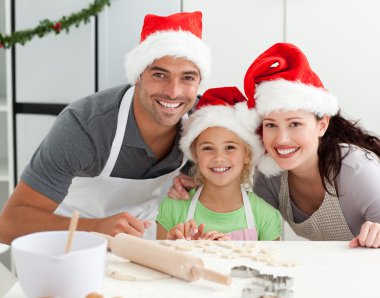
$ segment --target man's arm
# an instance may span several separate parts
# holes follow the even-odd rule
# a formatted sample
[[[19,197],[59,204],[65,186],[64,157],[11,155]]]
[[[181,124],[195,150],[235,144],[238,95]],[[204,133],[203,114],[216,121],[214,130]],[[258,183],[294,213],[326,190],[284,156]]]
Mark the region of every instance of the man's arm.
[[[34,190],[21,180],[7,202],[0,216],[0,242],[10,244],[11,241],[20,236],[31,233],[40,231],[57,230],[64,230],[68,229],[70,219],[53,213],[58,205],[54,201]],[[106,218],[94,219],[80,219],[78,223],[78,230],[87,231],[94,231],[107,234],[114,236],[118,233],[122,232],[141,237],[149,224],[139,220],[126,212],[123,212]]]

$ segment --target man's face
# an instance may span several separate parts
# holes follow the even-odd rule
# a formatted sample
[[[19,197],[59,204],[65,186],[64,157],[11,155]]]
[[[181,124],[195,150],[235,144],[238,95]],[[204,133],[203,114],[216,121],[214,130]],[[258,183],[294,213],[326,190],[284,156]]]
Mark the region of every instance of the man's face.
[[[195,102],[200,82],[200,73],[198,67],[191,62],[182,58],[175,58],[170,56],[166,56],[156,60],[144,70],[140,77],[140,81],[136,85],[135,101],[137,116],[149,118],[159,125],[167,127],[175,126],[180,120],[182,116],[192,108]]]

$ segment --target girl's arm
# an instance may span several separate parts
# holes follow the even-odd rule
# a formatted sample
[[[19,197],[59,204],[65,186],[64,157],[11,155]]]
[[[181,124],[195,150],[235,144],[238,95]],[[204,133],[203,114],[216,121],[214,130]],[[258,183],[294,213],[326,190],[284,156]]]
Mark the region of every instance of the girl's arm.
[[[162,225],[157,222],[157,233],[156,238],[157,240],[161,240],[166,239],[167,231]]]

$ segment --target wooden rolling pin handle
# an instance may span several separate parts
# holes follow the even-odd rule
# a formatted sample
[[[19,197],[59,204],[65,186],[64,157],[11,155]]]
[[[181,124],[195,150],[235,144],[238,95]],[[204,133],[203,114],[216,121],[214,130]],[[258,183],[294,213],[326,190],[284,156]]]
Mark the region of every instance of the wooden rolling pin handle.
[[[209,269],[208,269],[196,265],[192,267],[192,273],[198,280],[198,277],[211,281],[227,285],[230,285],[232,280],[231,277]]]

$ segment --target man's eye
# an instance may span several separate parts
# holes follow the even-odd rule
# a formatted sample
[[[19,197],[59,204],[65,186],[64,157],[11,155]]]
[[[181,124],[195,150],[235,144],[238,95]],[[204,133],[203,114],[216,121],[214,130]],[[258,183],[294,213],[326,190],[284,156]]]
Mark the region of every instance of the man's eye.
[[[162,73],[153,73],[153,76],[159,78],[163,78],[164,76],[164,74]]]
[[[184,80],[191,81],[195,81],[195,78],[192,76],[186,76],[185,75]]]

